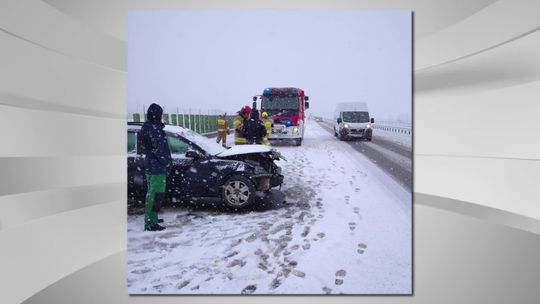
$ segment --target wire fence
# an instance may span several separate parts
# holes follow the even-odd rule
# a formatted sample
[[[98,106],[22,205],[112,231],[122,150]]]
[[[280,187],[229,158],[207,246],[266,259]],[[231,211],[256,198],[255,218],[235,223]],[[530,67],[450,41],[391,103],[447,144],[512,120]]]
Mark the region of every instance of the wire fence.
[[[163,113],[163,123],[169,125],[174,125],[190,129],[200,134],[215,132],[217,131],[217,120],[225,111],[213,110],[182,110],[184,111],[177,110],[176,113]],[[142,122],[146,121],[146,114],[142,113],[130,113],[128,116],[128,121],[133,122]],[[233,124],[234,116],[227,115],[228,128],[232,128]]]

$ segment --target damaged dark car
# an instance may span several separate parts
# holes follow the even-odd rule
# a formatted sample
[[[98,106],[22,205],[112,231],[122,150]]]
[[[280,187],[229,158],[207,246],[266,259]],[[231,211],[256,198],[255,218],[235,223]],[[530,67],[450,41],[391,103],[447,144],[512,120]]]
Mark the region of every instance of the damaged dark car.
[[[168,125],[164,127],[173,160],[173,168],[167,179],[167,201],[174,203],[191,203],[208,202],[218,200],[235,209],[241,209],[256,203],[262,203],[270,199],[271,188],[280,187],[283,181],[282,169],[274,163],[281,158],[280,152],[263,145],[248,145],[234,146],[229,149],[224,148],[213,140],[181,127]],[[139,123],[128,123],[128,203],[133,204],[144,204],[147,189],[144,165],[144,156],[141,152],[137,143],[137,135],[143,125]]]

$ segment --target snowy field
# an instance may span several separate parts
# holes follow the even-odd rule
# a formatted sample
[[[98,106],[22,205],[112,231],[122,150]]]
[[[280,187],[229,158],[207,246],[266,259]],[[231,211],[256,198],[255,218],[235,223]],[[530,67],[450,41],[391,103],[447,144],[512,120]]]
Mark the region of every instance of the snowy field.
[[[163,211],[161,215],[167,228],[164,232],[143,232],[143,214],[128,216],[128,289],[131,294],[391,294],[409,294],[412,290],[412,194],[397,183],[346,143],[339,141],[315,122],[308,120],[304,142],[301,147],[283,146],[276,147],[289,160],[278,162],[284,172],[285,180],[282,189],[286,196],[286,203],[255,207],[240,214],[208,207],[172,207]]]

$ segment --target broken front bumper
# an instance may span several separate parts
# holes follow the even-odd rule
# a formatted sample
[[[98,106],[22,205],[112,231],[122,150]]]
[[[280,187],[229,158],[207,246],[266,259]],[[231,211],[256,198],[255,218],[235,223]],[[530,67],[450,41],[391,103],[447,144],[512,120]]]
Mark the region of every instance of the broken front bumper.
[[[262,174],[260,175],[250,176],[251,179],[254,183],[257,189],[257,190],[265,192],[271,189],[272,188],[279,186],[283,183],[284,178],[283,175],[279,174],[275,175],[267,174]]]

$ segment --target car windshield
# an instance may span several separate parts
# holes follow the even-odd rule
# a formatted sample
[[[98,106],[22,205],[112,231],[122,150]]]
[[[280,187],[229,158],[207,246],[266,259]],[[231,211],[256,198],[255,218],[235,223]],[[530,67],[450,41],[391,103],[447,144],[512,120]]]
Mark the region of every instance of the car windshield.
[[[170,132],[178,134],[197,145],[206,152],[212,155],[218,154],[226,150],[222,145],[218,144],[214,140],[201,135],[191,130],[179,127],[167,125],[164,129]]]
[[[343,112],[342,117],[343,115],[343,120],[344,122],[355,123],[360,123],[369,122],[369,113],[367,112]]]

